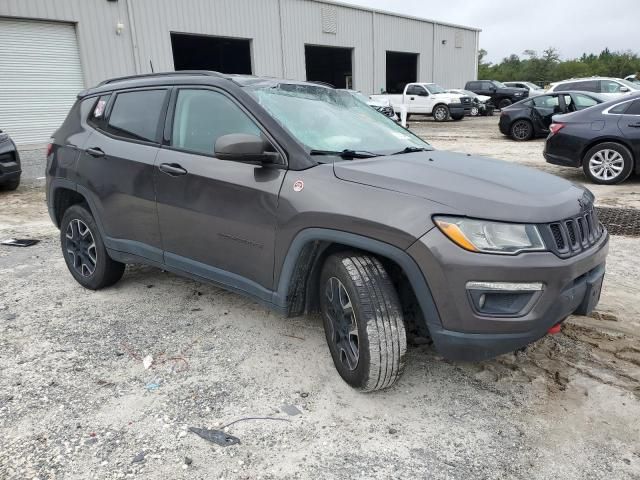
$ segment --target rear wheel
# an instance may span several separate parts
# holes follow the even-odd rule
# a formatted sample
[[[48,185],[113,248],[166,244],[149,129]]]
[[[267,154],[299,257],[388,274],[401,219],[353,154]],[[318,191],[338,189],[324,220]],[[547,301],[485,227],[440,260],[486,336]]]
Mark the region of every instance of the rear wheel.
[[[126,265],[115,261],[109,257],[97,226],[93,217],[86,207],[79,205],[74,205],[66,210],[60,225],[60,236],[63,255],[68,268],[73,277],[84,287],[93,290],[98,290],[112,285],[122,278]]]
[[[450,115],[448,107],[445,105],[438,105],[434,108],[433,113],[433,117],[435,121],[439,122],[443,122],[449,119],[449,115]]]
[[[517,141],[525,141],[531,139],[533,135],[533,125],[527,120],[520,119],[522,120],[517,120],[511,125],[510,132],[512,138]]]
[[[505,98],[499,101],[498,106],[499,109],[503,109],[511,105],[512,104],[511,100]]]
[[[634,163],[632,154],[626,147],[620,144],[612,142],[606,142],[595,146],[586,153],[583,159],[583,170],[586,176],[593,182],[599,184],[617,184],[627,179],[630,175],[632,171]]]
[[[375,257],[351,252],[329,256],[324,265],[320,281],[320,304],[326,337],[335,366],[342,378],[352,387],[365,391],[374,391],[391,386],[402,373],[406,348],[406,335],[402,313],[397,294],[385,269]]]

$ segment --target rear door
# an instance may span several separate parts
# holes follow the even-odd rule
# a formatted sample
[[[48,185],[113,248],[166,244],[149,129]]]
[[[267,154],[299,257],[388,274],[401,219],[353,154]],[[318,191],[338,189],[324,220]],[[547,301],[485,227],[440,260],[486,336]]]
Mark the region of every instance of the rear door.
[[[425,114],[430,113],[430,105],[429,92],[422,85],[409,85],[406,90],[405,103],[407,105],[409,113]]]
[[[158,262],[162,262],[162,253],[153,180],[154,166],[159,147],[164,117],[168,101],[168,88],[149,88],[116,92],[97,99],[88,122],[94,129],[85,143],[78,164],[78,186],[92,197],[94,212],[101,220],[108,246],[117,250],[142,256]]]
[[[268,139],[268,135],[244,108],[225,92],[212,88],[183,87],[174,90],[168,116],[165,136],[169,143],[161,149],[156,163],[155,178],[159,218],[166,264],[268,299],[273,285],[274,249],[278,196],[287,169],[274,166],[261,166],[217,159],[214,152],[215,141],[222,135],[237,133],[260,135]]]
[[[561,102],[560,95],[543,95],[532,97],[533,108],[532,109],[532,119],[537,130],[541,132],[547,132],[552,121],[552,115],[564,113],[564,106]]]
[[[640,158],[640,99],[634,101],[626,110],[625,114],[621,115],[618,124],[619,128],[632,147],[635,159]]]

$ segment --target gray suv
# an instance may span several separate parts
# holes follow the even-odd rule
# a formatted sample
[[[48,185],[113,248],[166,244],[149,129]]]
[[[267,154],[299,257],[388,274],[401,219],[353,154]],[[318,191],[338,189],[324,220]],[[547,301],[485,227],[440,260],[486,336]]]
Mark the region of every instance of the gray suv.
[[[452,360],[481,360],[518,349],[556,329],[570,313],[588,314],[599,300],[608,248],[608,234],[597,219],[590,191],[555,176],[496,160],[433,150],[429,144],[345,92],[312,83],[202,72],[181,72],[114,79],[82,92],[63,125],[54,135],[47,159],[47,200],[52,221],[60,228],[61,251],[73,277],[86,289],[106,288],[121,279],[127,263],[147,264],[242,293],[290,317],[320,311],[334,364],[345,382],[367,392],[391,386],[403,371],[408,336],[430,337],[440,355]]]

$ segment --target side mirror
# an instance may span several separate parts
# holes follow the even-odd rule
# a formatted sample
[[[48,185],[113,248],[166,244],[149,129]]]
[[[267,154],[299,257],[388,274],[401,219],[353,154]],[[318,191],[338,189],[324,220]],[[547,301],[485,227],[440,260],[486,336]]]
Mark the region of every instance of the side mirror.
[[[628,87],[625,86],[621,86],[619,90],[621,92],[626,93],[630,91]]]
[[[259,136],[248,134],[230,134],[219,137],[216,141],[214,147],[215,155],[219,159],[246,163],[263,164],[268,164],[275,163],[279,157],[278,152],[266,151],[271,147],[269,143]]]

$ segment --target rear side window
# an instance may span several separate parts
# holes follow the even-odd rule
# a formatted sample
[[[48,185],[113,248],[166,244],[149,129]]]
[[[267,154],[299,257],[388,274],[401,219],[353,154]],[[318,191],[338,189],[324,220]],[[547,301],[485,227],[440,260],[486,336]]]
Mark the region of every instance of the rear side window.
[[[95,127],[102,128],[105,116],[106,116],[106,108],[109,101],[111,94],[101,96],[96,100],[92,109],[89,115],[88,122]]]
[[[105,130],[114,135],[130,139],[145,141],[156,141],[167,90],[145,90],[119,93],[116,97],[108,119],[108,124]]]
[[[551,108],[555,107],[559,105],[559,101],[557,96],[544,95],[542,96],[533,97],[532,100],[536,107]]]
[[[184,89],[179,91],[176,103],[172,134],[171,146],[194,152],[213,155],[216,140],[222,135],[242,133],[260,136],[261,131],[251,118],[232,101],[223,94],[209,90],[191,89]]]
[[[476,90],[480,89],[480,82],[468,82],[467,84],[467,88],[470,90]]]
[[[631,104],[625,113],[628,115],[640,115],[640,100],[637,100],[632,103]]]
[[[609,113],[618,114],[624,114],[630,106],[630,102],[626,102],[617,105],[609,109]]]

